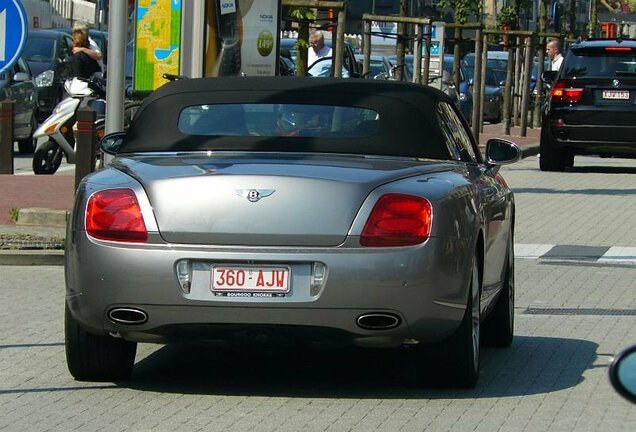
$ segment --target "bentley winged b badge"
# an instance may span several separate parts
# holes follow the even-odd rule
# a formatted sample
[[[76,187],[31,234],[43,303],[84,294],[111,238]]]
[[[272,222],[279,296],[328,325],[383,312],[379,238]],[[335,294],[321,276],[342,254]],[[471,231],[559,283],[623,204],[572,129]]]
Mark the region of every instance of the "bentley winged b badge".
[[[276,191],[273,189],[235,189],[235,193],[240,196],[246,198],[251,202],[256,202],[265,197],[272,195]]]

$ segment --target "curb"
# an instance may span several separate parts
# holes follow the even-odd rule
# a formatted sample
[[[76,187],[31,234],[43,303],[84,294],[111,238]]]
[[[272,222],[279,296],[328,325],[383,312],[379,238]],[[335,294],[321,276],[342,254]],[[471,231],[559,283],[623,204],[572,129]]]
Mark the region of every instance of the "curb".
[[[64,250],[0,250],[0,265],[9,266],[60,266],[64,265]]]
[[[521,149],[522,159],[525,158],[538,155],[539,153],[539,148],[540,150],[539,143],[535,145],[529,146],[525,146],[525,147]]]

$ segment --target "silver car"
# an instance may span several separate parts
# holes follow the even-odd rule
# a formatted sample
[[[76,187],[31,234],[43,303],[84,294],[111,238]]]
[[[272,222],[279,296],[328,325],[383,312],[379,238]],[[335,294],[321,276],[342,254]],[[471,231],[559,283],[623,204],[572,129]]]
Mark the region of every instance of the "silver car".
[[[418,357],[423,380],[442,377],[445,386],[471,387],[478,381],[480,345],[509,346],[513,337],[514,277],[513,237],[515,213],[513,196],[499,172],[499,165],[517,161],[520,150],[511,142],[491,139],[483,159],[466,123],[449,97],[436,89],[400,82],[357,79],[261,77],[226,77],[174,81],[158,89],[144,102],[128,132],[105,136],[101,149],[115,156],[107,168],[86,177],[79,186],[68,229],[66,252],[66,349],[69,371],[79,380],[117,380],[131,376],[137,342],[165,343],[192,339],[232,341],[282,334],[296,344],[349,345],[402,349]]]

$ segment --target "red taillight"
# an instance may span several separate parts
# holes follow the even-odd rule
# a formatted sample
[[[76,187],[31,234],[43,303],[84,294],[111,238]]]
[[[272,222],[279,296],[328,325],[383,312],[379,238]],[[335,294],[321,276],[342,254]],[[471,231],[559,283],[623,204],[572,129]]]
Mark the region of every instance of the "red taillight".
[[[632,48],[631,47],[619,46],[614,46],[610,47],[605,47],[604,49],[605,51],[616,52],[628,52],[632,51]]]
[[[143,242],[147,240],[147,231],[135,193],[130,189],[112,189],[94,193],[88,200],[86,215],[86,232],[93,237],[104,240],[134,242]]]
[[[571,104],[580,102],[583,95],[583,88],[574,88],[570,87],[566,88],[564,81],[557,81],[552,88],[552,100],[555,102],[562,102]]]
[[[431,230],[432,216],[432,208],[430,202],[423,198],[409,195],[390,193],[382,196],[375,205],[366,223],[360,238],[361,245],[374,247],[415,245],[423,242],[428,239]]]
[[[580,102],[581,98],[582,98],[584,89],[582,88],[566,88],[565,82],[559,81],[555,83],[552,89],[551,95],[554,102],[559,102],[572,104]]]

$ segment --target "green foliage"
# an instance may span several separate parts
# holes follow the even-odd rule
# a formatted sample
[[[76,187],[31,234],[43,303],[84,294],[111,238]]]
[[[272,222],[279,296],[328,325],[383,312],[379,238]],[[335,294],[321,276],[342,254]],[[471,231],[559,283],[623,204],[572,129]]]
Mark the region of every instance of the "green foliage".
[[[9,217],[12,222],[16,223],[18,219],[19,211],[20,210],[16,208],[12,208],[9,213]]]
[[[499,28],[505,25],[511,30],[517,30],[518,18],[518,13],[515,5],[509,5],[502,7],[499,13],[497,13],[497,23]]]
[[[312,20],[316,19],[316,15],[313,9],[306,7],[300,7],[296,8],[292,8],[289,13],[291,17],[298,21]]]
[[[450,7],[454,12],[454,21],[461,24],[468,22],[468,19],[473,15],[479,16],[481,3],[481,0],[439,0],[437,7],[440,9]]]

